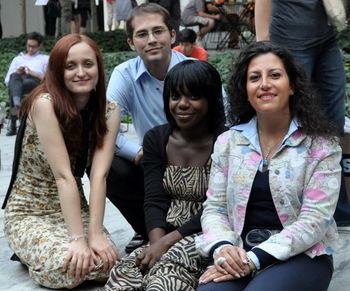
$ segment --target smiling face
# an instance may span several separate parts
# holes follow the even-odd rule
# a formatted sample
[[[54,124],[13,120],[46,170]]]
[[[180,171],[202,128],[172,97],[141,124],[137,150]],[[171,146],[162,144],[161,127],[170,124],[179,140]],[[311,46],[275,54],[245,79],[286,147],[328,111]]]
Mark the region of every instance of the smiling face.
[[[91,91],[96,87],[98,80],[98,66],[96,56],[94,51],[86,42],[81,42],[71,47],[68,53],[64,73],[64,81],[67,88],[74,96],[85,96],[88,98]]]
[[[132,21],[133,31],[133,37],[127,40],[130,46],[143,60],[147,68],[148,67],[159,63],[161,64],[170,62],[171,54],[171,46],[175,40],[175,31],[170,31],[164,22],[162,15],[155,13],[146,13],[135,17]],[[145,35],[149,37],[141,37]]]
[[[169,102],[169,110],[177,125],[181,129],[185,129],[194,128],[199,125],[206,121],[208,112],[208,102],[206,98],[202,97],[193,96],[189,94],[180,93],[182,94],[171,94]]]
[[[289,96],[294,94],[290,86],[289,78],[282,61],[279,57],[272,53],[268,53],[266,54],[258,55],[252,59],[248,67],[247,74],[247,81],[246,85],[248,100],[258,115],[261,114],[279,113],[286,114],[286,116],[290,116],[289,105]]]

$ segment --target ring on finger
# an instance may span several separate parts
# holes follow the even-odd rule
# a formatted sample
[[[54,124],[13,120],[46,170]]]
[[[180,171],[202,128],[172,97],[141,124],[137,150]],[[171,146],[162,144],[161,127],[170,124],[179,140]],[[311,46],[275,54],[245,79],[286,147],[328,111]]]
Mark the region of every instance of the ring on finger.
[[[220,266],[225,262],[228,260],[224,257],[219,257],[217,260],[217,264]]]

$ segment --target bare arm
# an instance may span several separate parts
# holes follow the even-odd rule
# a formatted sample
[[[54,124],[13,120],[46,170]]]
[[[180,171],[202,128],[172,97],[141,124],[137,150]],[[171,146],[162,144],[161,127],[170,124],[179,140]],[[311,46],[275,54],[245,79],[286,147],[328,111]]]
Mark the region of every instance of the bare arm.
[[[209,14],[205,12],[201,11],[197,13],[199,14],[198,15],[202,17],[211,19],[215,20],[219,20],[221,16],[219,15],[221,14]]]
[[[61,130],[53,108],[52,102],[45,98],[38,98],[33,106],[30,117],[37,131],[40,142],[56,181],[60,203],[65,222],[70,236],[73,237],[82,236],[84,232],[82,220],[80,215],[81,211],[80,197],[76,181],[71,170],[69,157]],[[63,268],[64,273],[68,268],[68,264],[70,264],[70,275],[74,276],[78,280],[84,277],[90,270],[90,266],[91,252],[84,237],[80,238],[70,243],[68,251]]]
[[[116,109],[112,111],[110,116],[107,120],[107,125],[108,131],[104,138],[103,147],[99,149],[97,148],[94,153],[90,177],[90,188],[89,205],[90,217],[88,234],[89,240],[89,245],[101,258],[105,262],[104,267],[106,271],[111,269],[118,257],[118,252],[113,243],[106,239],[103,235],[103,221],[105,208],[106,192],[106,180],[113,157],[115,149],[115,141],[120,125],[120,111],[118,106]]]
[[[268,40],[270,39],[269,30],[271,11],[272,0],[259,0],[255,1],[255,20],[256,40],[259,41]]]
[[[216,6],[210,3],[209,3],[205,5],[207,6],[206,7],[209,12],[214,13],[220,13],[220,9]]]
[[[36,78],[40,80],[40,81],[43,80],[44,76],[43,74],[40,74],[29,69],[29,67],[25,67],[24,69],[26,74]]]

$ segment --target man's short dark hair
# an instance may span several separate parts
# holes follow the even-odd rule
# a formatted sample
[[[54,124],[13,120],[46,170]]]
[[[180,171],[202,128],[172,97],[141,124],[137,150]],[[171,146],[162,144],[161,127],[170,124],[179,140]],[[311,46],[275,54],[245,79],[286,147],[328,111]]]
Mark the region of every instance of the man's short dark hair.
[[[161,6],[155,3],[144,3],[140,5],[139,5],[134,8],[133,9],[128,18],[126,22],[126,29],[128,38],[132,38],[134,30],[134,28],[132,24],[133,19],[137,16],[140,16],[146,14],[159,14],[161,15],[166,26],[167,26],[170,32],[173,28],[171,24],[171,19],[168,10]]]
[[[184,29],[179,32],[179,36],[178,39],[180,43],[187,42],[191,43],[195,43],[197,36],[196,32],[194,30],[186,28],[187,29]]]
[[[38,42],[38,46],[39,44],[40,46],[43,41],[43,37],[40,33],[36,32],[31,32],[30,34],[29,32],[26,39],[29,40],[35,40]]]

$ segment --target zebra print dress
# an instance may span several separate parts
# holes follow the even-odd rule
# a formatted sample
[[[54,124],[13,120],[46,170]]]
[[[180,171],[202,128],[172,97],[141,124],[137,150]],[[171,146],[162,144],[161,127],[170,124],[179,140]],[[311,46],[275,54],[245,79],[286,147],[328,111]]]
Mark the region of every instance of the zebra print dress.
[[[194,239],[199,233],[187,236],[172,246],[150,270],[146,275],[143,275],[135,264],[136,258],[148,245],[138,248],[128,256],[119,261],[114,267],[111,272],[108,282],[102,290],[109,291],[134,290],[161,291],[192,291],[196,289],[199,277],[204,271],[206,264],[196,250]],[[176,228],[188,221],[197,213],[202,209],[202,203],[204,202],[208,183],[208,176],[210,168],[211,159],[206,166],[200,167],[185,167],[168,165],[165,171],[163,181],[163,185],[166,195],[171,196],[171,203],[167,213],[167,223]]]

